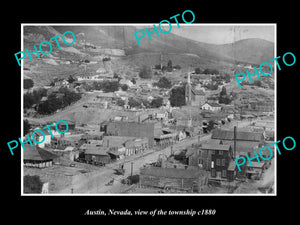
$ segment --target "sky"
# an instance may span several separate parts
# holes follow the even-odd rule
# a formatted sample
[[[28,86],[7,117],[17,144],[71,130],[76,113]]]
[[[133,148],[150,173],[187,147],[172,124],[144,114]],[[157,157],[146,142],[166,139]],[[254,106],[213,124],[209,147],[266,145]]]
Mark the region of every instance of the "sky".
[[[275,28],[273,24],[254,25],[248,24],[250,25],[235,24],[237,25],[221,25],[205,24],[207,25],[192,24],[190,25],[180,24],[180,28],[177,27],[176,22],[173,26],[173,23],[171,32],[178,35],[194,40],[201,42],[209,43],[214,44],[225,44],[234,42],[242,39],[253,38],[260,38],[269,41],[274,42]]]

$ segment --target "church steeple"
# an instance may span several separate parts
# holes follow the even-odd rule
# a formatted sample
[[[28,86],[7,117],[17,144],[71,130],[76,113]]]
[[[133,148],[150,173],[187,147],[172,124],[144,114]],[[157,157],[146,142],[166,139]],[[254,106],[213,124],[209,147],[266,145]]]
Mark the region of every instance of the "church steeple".
[[[191,105],[192,97],[192,89],[190,77],[190,73],[188,71],[187,83],[185,87],[185,95],[186,105]]]

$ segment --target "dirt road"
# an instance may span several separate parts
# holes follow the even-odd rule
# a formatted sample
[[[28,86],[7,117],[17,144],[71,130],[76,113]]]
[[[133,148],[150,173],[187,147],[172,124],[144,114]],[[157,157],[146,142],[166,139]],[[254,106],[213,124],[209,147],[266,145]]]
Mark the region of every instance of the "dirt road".
[[[124,160],[113,163],[101,168],[97,171],[91,173],[87,173],[79,177],[74,177],[73,181],[71,186],[64,189],[58,193],[70,193],[73,191],[74,194],[81,193],[110,193],[108,192],[120,193],[122,190],[121,179],[125,178],[131,174],[131,162],[133,167],[132,173],[135,174],[139,173],[140,167],[147,163],[156,162],[159,156],[159,155],[163,154],[169,156],[171,152],[171,146],[160,150],[150,150],[146,152],[141,155],[137,155],[127,158]],[[194,136],[196,137],[189,138],[177,143],[173,144],[173,152],[180,150],[194,143],[198,142],[198,136]],[[123,176],[114,174],[115,170],[121,163],[124,163],[125,174]],[[211,134],[206,135],[201,135],[201,141],[209,140]],[[115,180],[113,186],[107,186],[106,184],[113,179]]]

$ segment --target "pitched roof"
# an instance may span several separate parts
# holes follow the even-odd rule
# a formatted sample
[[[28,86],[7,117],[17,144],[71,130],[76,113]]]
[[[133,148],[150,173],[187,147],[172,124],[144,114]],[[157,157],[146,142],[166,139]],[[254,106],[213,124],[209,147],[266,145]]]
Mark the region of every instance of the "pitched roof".
[[[201,90],[199,90],[192,88],[192,92],[196,95],[203,95],[204,97],[205,93]]]
[[[90,148],[86,149],[85,154],[88,155],[86,154],[96,155],[109,156],[107,152],[109,150],[106,148],[101,148],[98,147],[94,148]]]
[[[24,149],[25,147],[23,158],[25,160],[33,160],[42,161],[51,160],[58,157],[57,155],[46,150],[38,147],[39,146],[32,146],[29,144],[24,144]]]
[[[257,150],[259,144],[257,143],[259,142],[249,141],[237,141],[236,144],[236,148],[237,152],[242,152],[246,153],[255,151]],[[234,141],[232,140],[233,141],[227,140],[222,140],[223,144],[227,145],[231,145],[232,149],[234,146]]]
[[[255,162],[251,162],[252,164],[252,166],[250,165],[248,161],[247,160],[247,165],[248,167],[261,168],[264,166],[264,162],[259,163],[254,161]]]
[[[207,104],[213,107],[223,107],[217,103],[213,102],[209,103],[207,102],[202,105],[202,106]]]
[[[203,144],[201,148],[203,149],[210,150],[229,151],[230,147],[231,147],[230,145],[216,144]]]
[[[146,175],[158,177],[171,178],[176,178],[192,179],[199,178],[199,177],[204,175],[203,171],[202,171],[198,169],[181,169],[171,168],[151,167],[140,168],[140,174],[142,175]]]
[[[235,161],[234,160],[230,160],[229,165],[227,169],[227,170],[232,171],[234,171],[237,165]]]
[[[253,141],[260,141],[262,137],[262,132],[253,132],[241,131],[237,131],[236,139],[238,140]],[[217,129],[213,131],[211,138],[213,139],[232,140],[233,140],[234,136],[234,132],[229,130],[225,130]]]

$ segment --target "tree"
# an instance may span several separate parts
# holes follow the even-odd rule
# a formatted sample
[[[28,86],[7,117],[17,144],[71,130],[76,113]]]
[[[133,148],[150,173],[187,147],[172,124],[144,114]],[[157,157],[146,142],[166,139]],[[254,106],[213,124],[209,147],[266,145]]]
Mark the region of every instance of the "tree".
[[[220,91],[220,96],[224,96],[227,95],[226,87],[224,86],[223,85],[221,92]]]
[[[172,107],[178,107],[182,106],[186,104],[185,99],[185,88],[184,86],[180,86],[180,87],[173,88],[171,91],[171,94],[169,100]]]
[[[34,83],[32,79],[24,79],[24,89],[29,89],[33,87],[34,85]]]
[[[156,64],[154,68],[157,69],[161,69],[161,65],[159,64],[157,64],[157,66]]]
[[[32,176],[28,175],[26,175],[23,177],[24,193],[36,193],[40,194],[41,193],[43,184],[41,180],[40,181],[40,177],[36,175]]]
[[[128,104],[131,108],[134,107],[140,107],[141,106],[141,102],[132,97],[131,96],[128,100]]]
[[[219,71],[215,69],[208,69],[208,68],[204,70],[203,73],[204,74],[219,74]]]
[[[196,74],[200,74],[201,72],[200,68],[198,66],[196,69],[195,67],[195,72]]]
[[[253,85],[260,87],[261,87],[262,83],[260,80],[254,80]]]
[[[136,82],[135,78],[132,78],[131,81],[133,84],[136,84]]]
[[[24,100],[24,107],[25,109],[28,108],[32,107],[33,104],[38,104],[40,101],[42,97],[47,96],[47,90],[45,88],[41,88],[37,90],[35,90],[31,93],[28,93],[30,92],[24,94],[23,96]]]
[[[29,132],[31,128],[31,126],[29,122],[27,121],[29,120],[23,120],[23,127],[24,131],[23,129],[24,134],[30,133]]]
[[[231,81],[231,78],[229,74],[227,73],[225,73],[225,82],[228,83]]]
[[[125,105],[125,101],[120,98],[118,98],[116,102],[116,105],[124,107],[123,106]]]
[[[119,82],[117,81],[103,81],[102,84],[102,88],[103,92],[113,92],[118,91],[119,87]]]
[[[153,84],[154,86],[158,86],[160,88],[167,88],[167,89],[172,87],[172,83],[165,77],[161,77],[158,82]]]
[[[170,59],[167,64],[168,69],[169,68],[172,68],[172,61]]]
[[[207,128],[207,131],[210,131],[214,129],[215,125],[215,121],[213,120],[209,120],[206,130]]]
[[[68,79],[69,84],[70,83],[74,83],[72,82],[76,81],[76,78],[75,80],[71,74]]]
[[[221,91],[219,95],[219,103],[228,104],[232,103],[230,102],[232,101],[230,96],[228,95],[227,94],[226,88],[223,86]]]
[[[120,78],[119,77],[119,76],[115,71],[113,74],[113,78],[116,79]]]
[[[81,95],[72,91],[65,87],[63,87],[58,90],[58,93],[52,93],[50,94],[45,102],[40,103],[37,112],[40,114],[50,114],[56,111],[57,110],[67,106],[74,102],[78,101],[81,97]]]
[[[150,67],[145,65],[144,65],[139,73],[140,78],[145,79],[151,79],[152,77],[152,72]]]
[[[181,69],[181,66],[180,65],[176,65],[172,68],[179,69]]]
[[[121,85],[122,92],[123,91],[127,91],[129,87],[128,86],[127,84],[125,84]]]
[[[163,98],[159,97],[154,98],[151,102],[150,106],[152,107],[150,108],[158,108],[162,106],[163,102]]]

